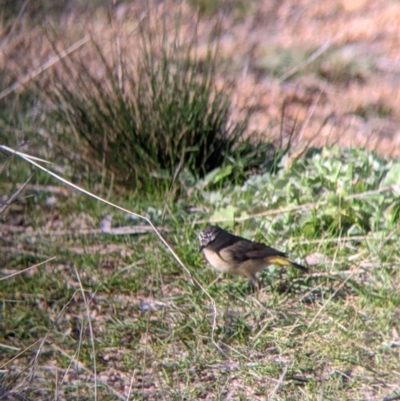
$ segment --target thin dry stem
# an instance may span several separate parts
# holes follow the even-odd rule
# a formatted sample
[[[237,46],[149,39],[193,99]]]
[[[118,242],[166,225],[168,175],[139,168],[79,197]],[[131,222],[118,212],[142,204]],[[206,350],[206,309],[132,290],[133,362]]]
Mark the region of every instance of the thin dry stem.
[[[10,274],[4,277],[1,277],[0,280],[1,281],[5,280],[18,275],[24,273],[42,265],[49,262],[50,261],[56,259],[56,257],[52,257],[48,259],[35,265],[29,267],[20,271]]]
[[[321,200],[321,201],[305,203],[305,204],[274,209],[250,215],[234,218],[235,222],[245,221],[250,219],[268,216],[272,216],[283,213],[301,210],[306,209],[316,208],[325,205],[329,202],[326,200]],[[393,190],[392,186],[385,186],[375,190],[371,190],[360,193],[355,194],[351,194],[343,197],[343,199],[358,199],[369,196],[374,195],[391,190],[392,192]],[[233,219],[201,219],[193,222],[194,225],[198,225],[206,223],[231,222]]]
[[[56,345],[52,343],[52,347],[56,350],[61,354],[70,360],[78,366],[87,373],[93,376],[93,372],[83,364],[83,363],[71,356],[65,351]],[[126,399],[123,395],[107,384],[107,382],[103,381],[99,378],[99,382],[103,385],[115,396],[119,399],[125,401]]]
[[[351,274],[349,274],[346,278],[338,287],[326,301],[321,307],[308,325],[306,330],[305,331],[304,336],[308,333],[311,327],[320,315],[322,312],[336,295],[341,289],[350,279],[357,271],[358,270],[354,270]]]
[[[76,42],[65,50],[61,52],[56,56],[54,56],[49,60],[43,64],[39,67],[29,73],[7,88],[0,92],[0,100],[1,100],[22,86],[26,84],[33,79],[65,57],[81,47],[89,41],[90,37],[91,36],[87,35],[85,37]]]
[[[42,340],[40,339],[39,339],[21,351],[16,355],[2,364],[1,366],[0,364],[0,370],[2,369],[15,360],[16,360],[25,353],[36,345]]]
[[[335,35],[332,39],[325,42],[305,60],[297,65],[293,67],[279,77],[278,82],[282,83],[291,77],[299,71],[314,61],[323,54],[331,48],[335,43],[335,42],[343,36],[343,32],[339,32],[339,34]]]
[[[201,290],[210,300],[213,312],[213,316],[211,334],[211,340],[214,345],[220,352],[224,354],[219,345],[215,342],[214,337],[216,327],[217,311],[216,305],[214,300],[207,290],[203,287],[201,283],[192,276],[189,270],[182,261],[173,249],[164,238],[161,233],[149,218],[133,212],[106,200],[72,183],[37,163],[33,160],[38,159],[22,153],[3,145],[0,145],[0,149],[3,149],[8,152],[16,155],[53,177],[67,185],[97,200],[115,208],[145,221],[150,225],[160,240],[168,250],[169,250],[173,257],[187,274],[191,283],[197,285]]]
[[[90,332],[90,340],[92,351],[93,365],[94,387],[94,399],[97,400],[97,372],[96,355],[96,351],[94,341],[94,335],[92,326],[91,321],[90,311],[85,292],[81,281],[80,276],[75,265],[74,264],[74,269],[79,285],[81,293],[82,296],[84,301],[87,317],[89,330]]]
[[[285,365],[282,373],[279,379],[277,384],[271,394],[268,399],[269,400],[271,401],[275,399],[276,396],[280,386],[281,386],[285,377],[287,373],[288,367],[289,366]]]

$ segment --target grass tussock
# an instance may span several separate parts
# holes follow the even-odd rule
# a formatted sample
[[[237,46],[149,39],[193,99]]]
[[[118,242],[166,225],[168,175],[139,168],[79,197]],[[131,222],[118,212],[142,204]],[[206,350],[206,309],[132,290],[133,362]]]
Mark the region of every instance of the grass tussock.
[[[238,121],[232,118],[233,104],[231,98],[232,91],[227,83],[217,79],[215,71],[219,45],[207,44],[205,54],[199,55],[196,49],[199,40],[196,22],[183,36],[178,18],[172,21],[168,16],[146,16],[138,23],[136,49],[114,46],[109,53],[97,39],[92,39],[92,50],[96,62],[87,58],[72,57],[61,60],[63,68],[54,76],[54,84],[45,94],[52,101],[53,116],[61,131],[59,139],[63,147],[73,145],[75,153],[79,152],[78,162],[83,160],[90,165],[115,177],[116,182],[134,191],[162,193],[172,185],[178,183],[182,172],[197,179],[218,168],[230,164],[229,179],[235,180],[251,170],[273,164],[275,160],[275,149],[273,145],[262,143],[255,133],[248,133],[249,114]]]

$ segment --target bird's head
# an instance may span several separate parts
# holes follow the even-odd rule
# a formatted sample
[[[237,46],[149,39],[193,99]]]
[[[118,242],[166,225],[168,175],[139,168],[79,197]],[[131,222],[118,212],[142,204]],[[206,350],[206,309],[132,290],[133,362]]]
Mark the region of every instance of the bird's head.
[[[214,241],[222,231],[221,227],[215,226],[207,226],[200,232],[198,236],[200,248],[200,252],[201,251]]]

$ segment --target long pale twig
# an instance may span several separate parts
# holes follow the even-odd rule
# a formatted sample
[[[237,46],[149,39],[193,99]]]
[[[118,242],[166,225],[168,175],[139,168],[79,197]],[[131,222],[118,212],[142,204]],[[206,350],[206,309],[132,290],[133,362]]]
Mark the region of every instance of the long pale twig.
[[[131,211],[115,204],[100,197],[70,182],[62,177],[47,169],[32,160],[29,155],[16,151],[3,145],[0,145],[0,149],[1,148],[20,157],[58,180],[71,187],[93,198],[106,204],[122,211],[133,216],[141,219],[147,222],[151,226],[153,230],[162,242],[171,253],[175,259],[188,275],[193,283],[193,278],[190,272],[159,231],[149,218]]]
[[[13,36],[12,35],[15,29],[18,25],[25,10],[30,0],[25,0],[20,9],[15,19],[14,20],[12,25],[8,32],[6,37],[3,39],[1,44],[0,47],[1,51],[5,47],[7,43],[9,38]]]
[[[304,204],[298,205],[289,206],[275,209],[268,210],[261,212],[253,214],[235,218],[234,219],[235,222],[245,221],[250,219],[268,216],[272,216],[283,213],[301,210],[306,209],[316,208],[327,204],[329,200],[322,200],[315,202],[309,202]],[[359,199],[364,197],[376,195],[380,193],[385,192],[390,190],[393,191],[392,186],[385,186],[378,189],[374,190],[367,191],[360,193],[343,196],[343,199]],[[192,223],[196,225],[203,224],[207,222],[223,222],[232,221],[232,219],[203,219],[197,220]]]
[[[19,352],[19,353],[10,359],[6,361],[1,365],[0,364],[0,369],[2,369],[6,366],[12,362],[17,359],[26,352],[32,348],[42,340],[40,339],[39,339]]]
[[[51,347],[56,350],[62,355],[75,363],[79,368],[80,369],[93,376],[93,372],[84,364],[75,358],[70,355],[65,351],[56,345],[57,344],[51,343]],[[126,400],[126,398],[112,387],[105,381],[102,381],[99,377],[99,382],[106,387],[108,391],[109,391],[116,397],[121,400]]]
[[[75,265],[74,264],[74,269],[79,285],[81,293],[84,303],[86,311],[88,324],[90,335],[90,340],[92,351],[93,365],[94,387],[94,400],[97,401],[97,372],[96,355],[94,341],[94,335],[91,320],[89,305],[87,301],[86,295],[81,281],[80,276]]]
[[[102,234],[117,235],[115,236],[123,235],[144,234],[153,231],[151,227],[145,226],[128,226],[118,227],[107,229],[99,228],[101,229],[89,229],[73,230],[69,229],[65,230],[56,230],[58,231],[38,229],[28,234],[22,235],[22,238],[29,237],[29,238],[42,237],[49,236],[49,237],[72,236],[81,236]],[[168,227],[157,227],[161,231],[168,231]],[[9,228],[11,231],[15,228],[11,226]],[[16,231],[19,231],[17,227]]]
[[[4,98],[40,74],[55,64],[60,60],[79,48],[89,41],[90,37],[91,36],[87,35],[79,40],[65,50],[59,53],[58,55],[54,56],[49,60],[23,77],[13,84],[7,88],[0,92],[0,100]]]
[[[279,389],[279,388],[282,384],[285,377],[287,373],[288,367],[289,366],[285,365],[282,373],[272,393],[267,399],[271,401],[274,400]]]
[[[1,277],[0,280],[1,281],[8,279],[15,276],[31,270],[48,262],[56,258],[57,257],[53,257],[46,260],[35,265],[29,267],[20,271],[10,274],[4,277]]]
[[[74,298],[76,291],[74,294],[62,308],[60,312],[57,315],[55,319],[46,333],[39,343],[39,347],[36,353],[33,361],[30,366],[31,368],[31,372],[30,377],[28,380],[30,383],[33,379],[35,370],[40,356],[42,352],[44,346],[47,341],[49,336],[51,332],[66,309],[70,304]]]
[[[359,269],[354,269],[351,274],[349,274],[346,278],[331,295],[321,307],[319,310],[308,325],[305,334],[308,333],[311,327],[320,315],[322,312],[341,289],[350,279],[357,271]]]
[[[106,200],[72,183],[60,176],[42,166],[34,161],[32,157],[24,153],[19,152],[4,145],[0,145],[0,149],[2,149],[18,156],[53,177],[67,185],[99,201],[115,208],[133,216],[141,219],[151,226],[153,230],[164,245],[172,255],[173,257],[187,274],[191,282],[197,285],[201,290],[209,299],[211,303],[213,311],[213,317],[211,333],[211,340],[215,347],[222,353],[224,353],[214,339],[214,335],[216,327],[217,311],[215,302],[207,290],[202,286],[200,282],[193,277],[188,269],[173,249],[164,238],[161,233],[149,218],[131,211]]]
[[[41,254],[39,254],[36,252],[30,251],[26,251],[17,247],[13,247],[7,246],[6,247],[0,246],[0,251],[4,252],[5,254],[10,253],[23,255],[30,256],[37,258],[49,258],[49,256]]]
[[[1,208],[0,206],[0,215],[4,213],[14,200],[18,198],[19,195],[24,189],[32,178],[33,177],[33,173],[17,190],[5,203]]]
[[[69,195],[68,190],[64,187],[48,185],[32,184],[28,184],[25,189],[40,192],[49,192],[55,194],[66,196],[68,196]],[[9,183],[5,183],[4,182],[3,187],[12,189],[13,185],[18,189],[25,184],[20,183],[14,184]]]
[[[283,74],[278,78],[279,83],[282,83],[302,69],[314,61],[323,54],[331,48],[344,33],[340,32],[336,36],[326,41],[308,57],[304,61],[293,67]]]
[[[353,241],[363,241],[368,240],[379,241],[383,239],[380,237],[374,237],[370,235],[361,235],[359,236],[340,237],[330,238],[326,238],[311,240],[304,240],[296,242],[296,243],[301,245],[306,244],[314,244],[333,243],[337,243]]]

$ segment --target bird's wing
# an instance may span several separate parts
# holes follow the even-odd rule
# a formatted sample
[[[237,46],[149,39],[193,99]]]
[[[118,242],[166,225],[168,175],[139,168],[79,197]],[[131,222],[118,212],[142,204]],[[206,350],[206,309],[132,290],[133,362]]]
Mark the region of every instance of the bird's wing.
[[[229,250],[232,256],[232,259],[239,262],[243,262],[249,259],[263,259],[267,257],[271,257],[275,256],[286,258],[287,256],[286,254],[264,244],[250,241],[246,240],[235,242],[234,246],[230,247]]]

